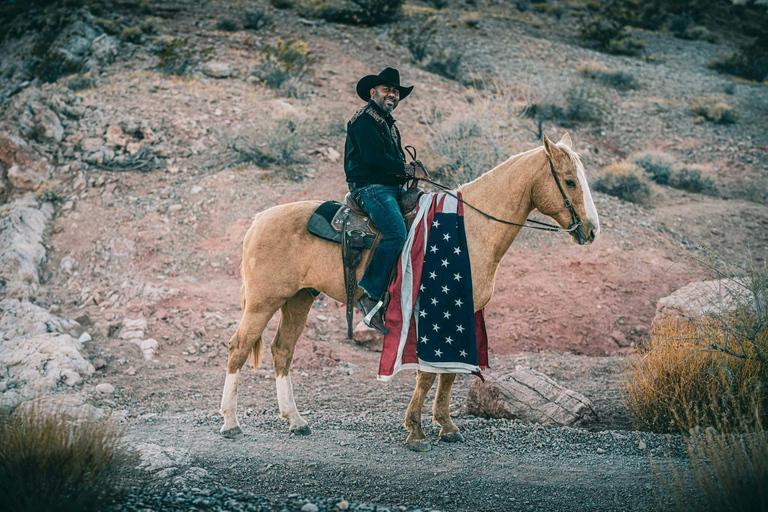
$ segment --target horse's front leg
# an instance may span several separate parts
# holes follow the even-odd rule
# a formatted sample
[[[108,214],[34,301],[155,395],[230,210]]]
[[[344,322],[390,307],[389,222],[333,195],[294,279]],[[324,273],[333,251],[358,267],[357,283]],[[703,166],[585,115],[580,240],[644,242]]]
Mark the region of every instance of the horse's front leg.
[[[436,374],[418,371],[417,376],[417,384],[412,398],[407,409],[405,419],[405,427],[410,433],[406,441],[408,448],[415,451],[429,451],[431,447],[421,426],[421,414],[423,405],[425,401],[427,392],[430,390],[435,380]]]
[[[439,375],[437,392],[435,398],[433,408],[433,422],[438,424],[442,427],[439,434],[441,441],[448,442],[461,442],[464,440],[457,427],[452,421],[450,414],[450,398],[452,387],[456,377],[456,373],[443,373]]]

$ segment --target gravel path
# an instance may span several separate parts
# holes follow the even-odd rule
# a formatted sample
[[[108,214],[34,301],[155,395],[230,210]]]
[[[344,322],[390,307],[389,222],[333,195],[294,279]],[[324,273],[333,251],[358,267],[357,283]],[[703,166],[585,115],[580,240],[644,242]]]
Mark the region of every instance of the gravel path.
[[[544,428],[513,422],[467,417],[457,419],[468,441],[453,446],[438,442],[436,427],[427,428],[428,437],[433,440],[433,450],[427,453],[412,453],[402,445],[401,418],[393,413],[336,418],[332,412],[312,417],[313,432],[308,438],[289,435],[283,421],[262,413],[243,420],[244,436],[233,441],[218,435],[218,419],[182,414],[137,422],[128,430],[128,441],[170,446],[189,455],[189,466],[203,468],[208,474],[204,482],[187,482],[183,476],[169,481],[167,488],[188,488],[183,495],[169,494],[163,502],[164,506],[180,497],[185,511],[202,495],[194,489],[202,489],[216,497],[214,509],[231,509],[224,498],[233,498],[243,504],[252,503],[246,492],[272,500],[269,504],[256,500],[257,510],[300,510],[304,503],[296,497],[328,496],[324,504],[311,500],[315,505],[331,508],[336,499],[380,504],[378,510],[400,506],[449,510],[666,510],[665,503],[657,497],[662,487],[649,464],[648,457],[653,450],[660,468],[673,463],[684,454],[680,439],[638,432],[592,432],[567,428]],[[147,500],[157,499],[157,490],[146,493],[136,502],[151,506]]]

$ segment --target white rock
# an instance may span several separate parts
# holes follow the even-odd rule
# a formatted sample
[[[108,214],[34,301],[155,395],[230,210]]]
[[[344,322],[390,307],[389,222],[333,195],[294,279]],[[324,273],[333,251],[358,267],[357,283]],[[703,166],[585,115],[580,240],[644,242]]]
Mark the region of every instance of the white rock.
[[[168,213],[174,213],[182,210],[183,206],[180,204],[175,204],[168,207]]]
[[[104,382],[101,383],[95,386],[95,390],[97,393],[106,394],[113,394],[115,391],[114,385]]]
[[[90,334],[84,331],[78,339],[78,342],[82,343],[92,341],[92,338]]]
[[[334,148],[328,147],[326,151],[329,159],[332,163],[338,161],[341,156],[341,154],[336,150]]]
[[[192,193],[190,194],[198,194],[202,192],[203,191],[203,187],[199,186],[193,186],[190,192]]]
[[[164,447],[156,444],[146,443],[138,443],[132,446],[140,454],[141,461],[138,468],[152,473],[169,468],[189,464],[190,459],[189,452],[186,450],[170,447]]]
[[[60,260],[59,269],[68,274],[72,274],[77,265],[77,261],[71,256],[66,256]]]
[[[139,346],[146,360],[152,360],[156,351],[158,350],[159,344],[156,339],[148,338],[150,339],[132,340],[130,341]]]
[[[68,386],[74,386],[82,382],[82,379],[78,373],[71,370],[65,370],[61,372],[62,381]]]
[[[7,172],[7,177],[10,182],[16,189],[23,190],[35,190],[44,182],[47,177],[47,173],[45,167],[41,165],[35,168],[31,167],[23,166],[15,162]]]
[[[122,328],[118,335],[118,339],[129,340],[143,339],[147,326],[146,319],[142,318],[130,319],[124,320]]]
[[[74,420],[87,419],[91,419],[98,420],[102,419],[105,415],[103,410],[86,403],[86,396],[83,394],[52,394],[48,393],[41,396],[30,399],[20,404],[16,410],[16,414],[24,414],[34,411],[47,411],[63,413],[69,418]]]
[[[31,192],[16,201],[0,206],[0,280],[5,282],[5,297],[20,297],[32,293],[39,282],[40,267],[46,259],[46,251],[43,242],[43,236],[48,223],[53,216],[53,207],[48,203],[39,206]]]
[[[215,78],[228,78],[234,74],[233,69],[231,65],[226,63],[220,62],[211,61],[204,64],[202,71],[208,76]]]

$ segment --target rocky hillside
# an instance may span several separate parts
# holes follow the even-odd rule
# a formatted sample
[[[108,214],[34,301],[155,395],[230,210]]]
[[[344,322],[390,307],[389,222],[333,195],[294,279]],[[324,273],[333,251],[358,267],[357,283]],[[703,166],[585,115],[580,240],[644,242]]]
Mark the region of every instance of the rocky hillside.
[[[4,28],[0,66],[0,411],[57,401],[77,414],[109,412],[140,423],[139,440],[158,415],[178,415],[185,427],[214,428],[229,339],[240,319],[239,272],[242,239],[255,213],[272,205],[307,199],[340,199],[346,190],[342,168],[345,121],[362,105],[353,88],[359,78],[392,65],[415,90],[394,112],[406,143],[415,145],[435,175],[448,184],[470,179],[511,155],[540,145],[540,129],[556,140],[568,131],[594,183],[606,179],[610,164],[634,165],[629,197],[605,186],[594,194],[603,229],[599,243],[584,249],[551,234],[522,233],[503,262],[487,314],[494,365],[505,369],[523,363],[573,383],[597,403],[602,428],[630,428],[619,394],[620,360],[646,336],[659,298],[702,276],[690,262],[718,254],[737,264],[765,264],[768,253],[768,90],[766,83],[725,74],[709,67],[709,61],[750,46],[754,39],[747,27],[737,35],[732,25],[694,16],[680,31],[674,13],[653,29],[630,23],[606,48],[585,37],[583,28],[590,17],[610,15],[598,2],[407,2],[395,20],[373,24],[369,13],[339,2],[149,1],[115,0],[52,2],[8,3],[0,22]],[[296,389],[323,418],[333,402],[351,396],[375,375],[376,340],[366,347],[344,340],[343,306],[321,296],[313,307],[294,362]],[[255,372],[257,396],[242,399],[251,422],[276,431],[268,350],[265,365]],[[400,417],[402,404],[370,385],[360,406]],[[592,444],[613,439],[629,454],[639,440],[584,433],[590,464],[601,466]],[[665,163],[657,173],[643,163],[649,154]],[[366,411],[340,412],[346,426]],[[749,4],[738,16],[754,17],[762,7]],[[399,401],[410,393],[410,381],[396,389]],[[225,479],[229,460],[211,473]],[[275,477],[270,485],[284,492],[288,484]],[[439,505],[443,490],[427,501]],[[169,431],[179,426],[162,416]]]

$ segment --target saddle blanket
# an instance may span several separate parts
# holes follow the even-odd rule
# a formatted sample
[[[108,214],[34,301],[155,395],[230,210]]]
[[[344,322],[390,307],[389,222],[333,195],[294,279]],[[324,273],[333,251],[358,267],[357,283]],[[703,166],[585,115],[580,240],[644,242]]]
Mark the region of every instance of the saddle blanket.
[[[463,219],[463,204],[455,198],[443,193],[421,195],[416,214],[397,265],[397,273],[389,288],[390,302],[386,316],[387,335],[384,340],[377,380],[388,381],[401,369],[417,369],[432,373],[479,373],[481,368],[488,368],[487,339],[483,310],[474,312],[471,270]]]

